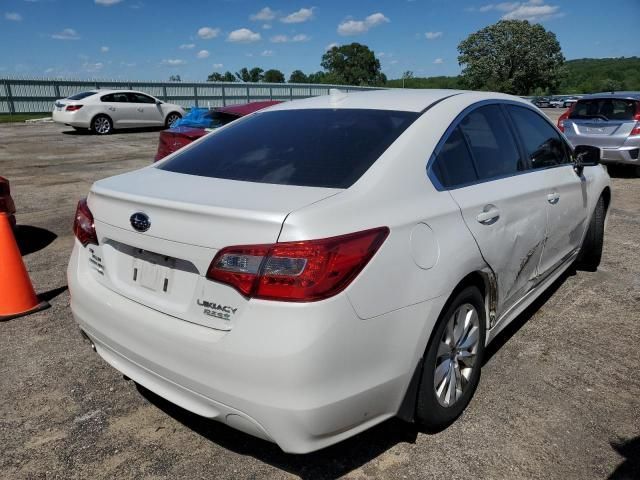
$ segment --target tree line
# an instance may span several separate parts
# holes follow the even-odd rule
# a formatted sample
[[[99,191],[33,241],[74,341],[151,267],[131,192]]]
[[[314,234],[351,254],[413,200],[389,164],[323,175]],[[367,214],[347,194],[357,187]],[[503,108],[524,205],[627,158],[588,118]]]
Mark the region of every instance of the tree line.
[[[276,69],[263,70],[259,67],[243,68],[237,72],[214,72],[208,76],[208,81],[232,82],[306,83],[417,88],[446,88],[496,91],[518,95],[530,95],[584,93],[615,90],[640,90],[640,57],[605,59],[584,59],[565,61],[560,45],[554,33],[547,30],[541,25],[519,20],[501,20],[470,35],[458,45],[458,62],[462,69],[461,75],[416,78],[411,71],[403,72],[402,78],[388,80],[381,70],[380,61],[368,46],[356,43],[332,47],[322,55],[320,64],[323,69],[309,74],[299,70],[292,71],[287,81],[283,72]]]

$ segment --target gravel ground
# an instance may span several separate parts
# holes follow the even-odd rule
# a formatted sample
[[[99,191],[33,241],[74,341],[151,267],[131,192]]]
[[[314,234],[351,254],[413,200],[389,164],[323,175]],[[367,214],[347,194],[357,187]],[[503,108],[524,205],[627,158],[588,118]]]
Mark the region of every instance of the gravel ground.
[[[274,445],[191,415],[127,381],[92,352],[81,338],[70,313],[65,271],[72,244],[71,224],[76,202],[95,180],[149,164],[156,150],[158,131],[119,133],[106,137],[83,135],[55,124],[31,125],[0,125],[0,174],[11,179],[18,211],[20,245],[34,285],[52,303],[49,310],[0,324],[0,478],[338,478],[573,478],[640,478],[640,378],[638,374],[638,346],[640,339],[640,181],[623,170],[612,170],[614,197],[609,216],[603,262],[597,273],[576,272],[565,276],[498,338],[490,349],[478,391],[465,414],[448,430],[431,436],[397,420],[388,421],[352,439],[311,455],[295,456],[284,454]]]

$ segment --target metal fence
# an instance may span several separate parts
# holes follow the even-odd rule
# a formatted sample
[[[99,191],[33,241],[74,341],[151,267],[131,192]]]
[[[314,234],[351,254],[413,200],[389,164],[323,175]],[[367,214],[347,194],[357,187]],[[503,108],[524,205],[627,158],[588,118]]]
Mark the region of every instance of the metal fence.
[[[122,89],[137,90],[147,93],[164,101],[184,106],[215,107],[261,100],[291,100],[327,94],[332,87],[347,91],[372,89],[372,87],[364,87],[312,84],[231,83],[211,82],[194,83],[178,82],[105,81],[95,80],[88,81],[74,80],[0,78],[0,113],[42,113],[51,111],[55,100],[67,97],[79,92],[94,89]]]

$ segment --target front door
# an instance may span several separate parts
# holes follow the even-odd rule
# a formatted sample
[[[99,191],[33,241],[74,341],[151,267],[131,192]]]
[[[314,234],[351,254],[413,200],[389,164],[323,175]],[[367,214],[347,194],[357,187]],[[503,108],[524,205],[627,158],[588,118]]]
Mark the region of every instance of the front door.
[[[134,113],[136,126],[144,127],[159,126],[164,125],[163,113],[160,105],[156,105],[156,100],[149,96],[135,92],[129,92],[128,94],[130,101],[135,107]]]

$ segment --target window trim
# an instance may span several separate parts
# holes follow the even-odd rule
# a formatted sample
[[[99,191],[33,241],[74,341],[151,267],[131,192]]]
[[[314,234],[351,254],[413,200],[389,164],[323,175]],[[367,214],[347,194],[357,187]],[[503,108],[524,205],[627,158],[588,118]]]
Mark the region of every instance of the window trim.
[[[511,177],[549,169],[569,166],[573,167],[573,149],[563,133],[547,118],[536,109],[520,102],[506,99],[489,99],[476,102],[468,106],[459,113],[447,128],[442,136],[436,145],[427,162],[426,169],[427,176],[437,191],[449,191],[467,187],[483,183],[491,182]],[[488,105],[498,105],[503,113],[507,122],[511,134],[521,155],[526,153],[522,139],[516,129],[511,123],[513,122],[512,118],[502,105],[511,105],[529,110],[542,118],[559,134],[569,153],[570,163],[557,165],[538,169],[532,169],[530,160],[526,154],[524,156],[527,166],[526,170],[487,179],[480,179],[450,187],[444,187],[433,171],[433,166],[440,152],[454,130],[468,114],[481,107]],[[467,148],[470,154],[475,167],[477,168],[474,158],[468,144]]]

